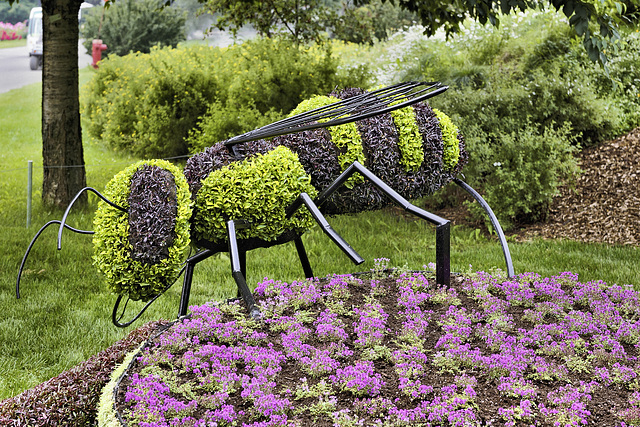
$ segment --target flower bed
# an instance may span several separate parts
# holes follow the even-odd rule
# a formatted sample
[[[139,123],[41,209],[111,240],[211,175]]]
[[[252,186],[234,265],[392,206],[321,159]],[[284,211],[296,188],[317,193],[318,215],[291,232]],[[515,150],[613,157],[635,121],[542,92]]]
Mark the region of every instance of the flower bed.
[[[0,41],[21,39],[26,36],[27,30],[26,21],[22,22],[19,22],[15,24],[0,22]]]
[[[402,426],[406,425],[445,426],[490,425],[519,426],[640,425],[640,366],[637,359],[640,336],[640,302],[634,289],[595,282],[582,283],[571,272],[545,279],[529,272],[508,280],[501,272],[473,274],[469,277],[455,276],[450,288],[435,286],[428,273],[395,271],[388,275],[382,259],[368,276],[343,275],[288,283],[265,279],[254,292],[265,316],[262,324],[248,319],[241,303],[192,307],[192,316],[168,330],[139,355],[120,384],[115,406],[130,426],[214,425],[261,426]]]

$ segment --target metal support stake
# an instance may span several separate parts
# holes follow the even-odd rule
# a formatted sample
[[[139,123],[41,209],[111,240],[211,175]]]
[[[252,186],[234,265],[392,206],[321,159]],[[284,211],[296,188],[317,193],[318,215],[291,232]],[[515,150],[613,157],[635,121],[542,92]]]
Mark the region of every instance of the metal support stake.
[[[187,314],[190,294],[195,265],[215,254],[215,252],[210,250],[204,250],[191,257],[186,261],[185,273],[183,281],[183,286],[180,300],[178,317],[182,317]]]
[[[32,190],[33,184],[32,180],[33,174],[33,161],[29,159],[28,164],[28,173],[27,196],[27,212],[26,227],[29,228],[31,224],[32,202]]]
[[[301,237],[297,237],[294,241],[298,255],[302,265],[304,273],[306,278],[310,278],[314,277],[314,276],[307,254],[302,241]]]
[[[450,282],[450,222],[447,222],[436,227],[436,282],[442,285],[449,286]]]

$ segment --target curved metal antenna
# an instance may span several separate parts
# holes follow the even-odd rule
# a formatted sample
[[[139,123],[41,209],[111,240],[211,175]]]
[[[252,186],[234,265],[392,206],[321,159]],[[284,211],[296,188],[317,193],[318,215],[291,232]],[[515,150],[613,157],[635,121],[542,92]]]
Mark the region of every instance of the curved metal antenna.
[[[20,266],[16,284],[16,296],[18,300],[20,297],[19,289],[21,277],[26,261],[31,250],[38,238],[43,233],[45,229],[54,224],[62,224],[61,220],[52,220],[45,224],[36,234],[29,245],[24,255]],[[89,230],[82,230],[74,228],[68,225],[64,224],[64,228],[66,228],[76,233],[83,234],[94,234],[94,232]]]
[[[489,205],[481,196],[481,195],[466,183],[458,178],[454,178],[453,181],[472,196],[481,206],[489,218],[501,244],[507,269],[507,274],[509,278],[513,277],[515,274],[510,252],[503,230],[499,223],[497,218]]]
[[[118,295],[112,313],[112,323],[117,327],[121,328],[128,327],[141,317],[143,313],[147,310],[150,305],[154,302],[168,290],[173,285],[186,269],[186,265],[182,267],[182,268],[176,277],[176,279],[162,290],[159,294],[156,295],[149,301],[146,304],[138,313],[134,318],[129,321],[125,323],[120,323],[120,321],[125,314],[126,308],[130,300],[127,296],[127,301],[126,301],[121,314],[118,317],[117,314],[118,308],[123,297],[123,295]]]
[[[334,126],[349,123],[409,106],[437,95],[447,90],[449,86],[444,86],[438,82],[406,82],[365,93],[322,107],[284,119],[238,136],[232,137],[223,144],[229,148],[239,143],[303,131]]]
[[[117,205],[109,200],[95,189],[91,187],[86,187],[79,191],[70,203],[65,212],[60,223],[60,228],[58,233],[57,248],[59,250],[61,250],[61,246],[62,232],[65,227],[69,227],[65,224],[68,215],[72,207],[79,197],[86,191],[91,191],[104,201],[111,206],[124,212],[127,212],[127,210]]]

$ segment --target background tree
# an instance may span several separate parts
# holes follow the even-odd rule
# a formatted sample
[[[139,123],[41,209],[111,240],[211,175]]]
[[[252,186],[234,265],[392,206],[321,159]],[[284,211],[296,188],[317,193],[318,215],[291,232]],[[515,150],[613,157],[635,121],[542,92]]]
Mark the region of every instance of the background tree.
[[[40,2],[37,0],[23,0],[18,4],[0,3],[0,22],[7,22],[15,24],[16,23],[26,21],[29,17],[30,11],[32,7],[40,6]]]
[[[409,0],[385,0],[417,15],[429,36],[434,35],[437,30],[442,28],[449,35],[460,31],[460,26],[466,19],[470,18],[484,24],[488,22],[497,26],[501,14],[508,14],[529,9],[552,7],[563,13],[569,19],[569,24],[583,40],[584,47],[592,60],[605,64],[607,59],[606,51],[618,37],[618,28],[630,19],[640,5],[640,0],[437,0],[431,1]],[[212,13],[219,13],[220,17],[215,26],[220,29],[226,29],[235,34],[240,27],[247,24],[253,25],[259,33],[268,36],[285,30],[299,40],[308,40],[317,39],[330,23],[335,22],[336,12],[336,2],[316,0],[259,0],[247,1],[225,0],[200,0],[205,4],[204,9]],[[368,5],[375,2],[370,0],[355,0],[356,6]],[[366,10],[361,10],[354,14],[366,19]]]
[[[248,1],[226,0],[200,0],[203,4],[203,11],[218,15],[218,19],[213,26],[221,30],[228,30],[235,36],[240,28],[246,25],[251,25],[261,36],[270,37],[277,35],[283,35],[299,43],[310,41],[318,41],[336,12],[334,7],[330,7],[331,2],[320,0],[256,0]]]
[[[79,107],[78,70],[78,13],[82,0],[43,0],[43,59],[42,92],[43,184],[42,198],[45,205],[53,205],[61,208],[66,207],[80,189],[86,186],[86,173],[84,163]],[[79,202],[86,203],[86,196]]]
[[[583,39],[584,46],[591,60],[605,64],[607,60],[606,53],[612,42],[619,38],[618,32],[619,26],[636,17],[630,14],[635,12],[640,4],[640,0],[550,0],[546,1],[536,0],[436,0],[427,2],[416,0],[388,0],[401,6],[417,14],[425,28],[426,35],[433,36],[438,29],[443,28],[447,35],[459,32],[461,24],[468,18],[476,20],[483,24],[488,22],[498,27],[500,14],[509,14],[513,12],[550,6],[563,13],[568,18],[570,26],[575,29],[576,34]]]
[[[94,8],[88,13],[87,20],[81,31],[81,36],[85,40],[84,45],[90,54],[92,39],[101,39],[108,47],[108,53],[122,56],[132,52],[149,53],[152,46],[175,46],[186,39],[184,30],[186,15],[184,11],[175,7],[168,7],[162,8],[163,0],[121,0],[105,9],[100,7]]]

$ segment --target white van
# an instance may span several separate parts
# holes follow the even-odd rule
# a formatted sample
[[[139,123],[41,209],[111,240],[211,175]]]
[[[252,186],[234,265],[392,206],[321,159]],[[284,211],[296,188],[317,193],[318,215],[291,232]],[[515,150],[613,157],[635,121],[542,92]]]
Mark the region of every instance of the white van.
[[[30,70],[37,70],[42,65],[43,43],[43,32],[42,11],[42,7],[35,7],[31,9],[28,25],[27,45],[30,61]]]
[[[43,45],[43,32],[42,11],[42,7],[35,7],[31,9],[28,25],[27,46],[30,59],[30,70],[37,70],[42,65]],[[78,13],[78,21],[82,20],[82,10],[84,9],[93,7],[93,5],[87,2],[83,2]]]

